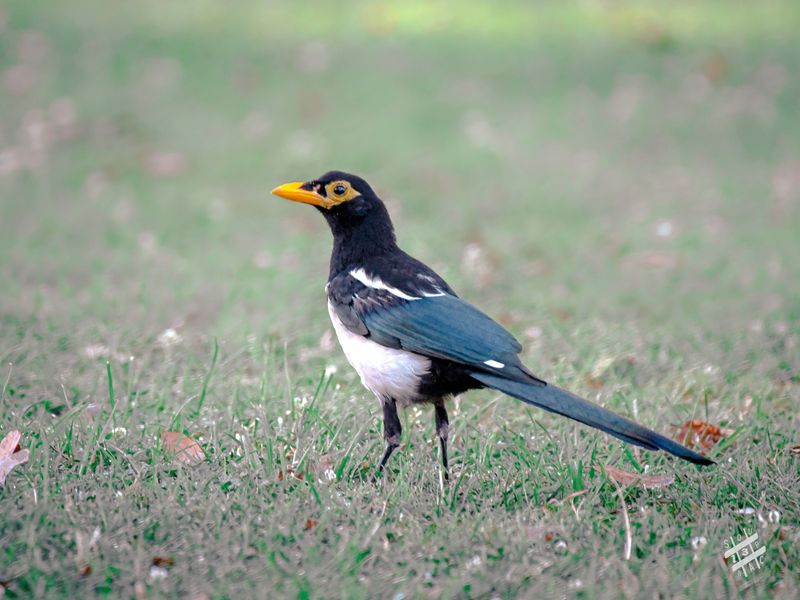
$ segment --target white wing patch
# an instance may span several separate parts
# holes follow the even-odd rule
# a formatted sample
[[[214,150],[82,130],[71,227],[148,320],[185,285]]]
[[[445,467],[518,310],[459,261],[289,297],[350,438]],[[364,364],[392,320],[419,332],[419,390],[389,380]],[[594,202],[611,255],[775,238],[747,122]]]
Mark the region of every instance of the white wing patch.
[[[396,288],[387,285],[378,277],[372,277],[367,274],[363,268],[359,268],[349,272],[349,274],[364,285],[375,290],[383,290],[388,292],[395,296],[408,301],[419,300],[419,297],[411,296]]]
[[[484,364],[490,367],[494,368],[501,369],[505,367],[504,363],[498,362],[500,361],[490,360],[486,360],[488,361],[484,361]]]
[[[432,277],[428,275],[422,274],[418,274],[417,277],[422,280],[432,285],[432,287],[437,291],[433,292],[423,292],[423,296],[428,298],[445,296],[447,294],[441,290],[436,284],[436,280]]]

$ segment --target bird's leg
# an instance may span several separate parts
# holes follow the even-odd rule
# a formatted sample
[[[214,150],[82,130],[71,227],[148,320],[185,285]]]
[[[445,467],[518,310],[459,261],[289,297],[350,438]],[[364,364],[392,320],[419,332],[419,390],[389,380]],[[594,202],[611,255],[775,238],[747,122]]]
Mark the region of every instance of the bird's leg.
[[[380,399],[383,407],[384,431],[384,437],[386,441],[386,447],[378,467],[378,473],[382,472],[385,465],[394,450],[399,446],[402,432],[402,426],[397,411],[396,403],[394,399]]]
[[[447,445],[449,426],[449,422],[447,413],[443,400],[435,405],[435,415],[436,433],[440,441],[442,456],[442,461],[445,480],[449,480]]]

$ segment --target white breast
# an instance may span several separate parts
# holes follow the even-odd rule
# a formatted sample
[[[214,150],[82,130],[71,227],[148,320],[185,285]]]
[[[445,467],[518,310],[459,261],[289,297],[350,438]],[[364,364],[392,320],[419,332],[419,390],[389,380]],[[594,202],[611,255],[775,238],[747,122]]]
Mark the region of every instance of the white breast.
[[[399,404],[405,404],[420,400],[417,390],[420,378],[430,370],[430,360],[423,356],[402,350],[389,348],[349,331],[341,322],[329,301],[328,310],[340,344],[348,360],[358,373],[364,386],[380,398],[393,398]]]

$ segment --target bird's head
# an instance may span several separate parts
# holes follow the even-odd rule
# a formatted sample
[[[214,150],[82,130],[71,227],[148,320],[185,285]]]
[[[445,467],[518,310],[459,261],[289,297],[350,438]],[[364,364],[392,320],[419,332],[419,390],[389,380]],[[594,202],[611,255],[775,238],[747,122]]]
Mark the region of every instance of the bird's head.
[[[305,182],[294,182],[281,185],[272,190],[273,194],[292,201],[313,205],[329,218],[364,217],[380,201],[368,183],[360,177],[339,171],[330,171],[316,179]]]
[[[332,272],[364,257],[396,249],[396,241],[392,223],[385,206],[366,181],[357,176],[338,171],[330,171],[318,178],[307,182],[287,183],[272,190],[273,194],[292,201],[313,205],[323,214],[334,236],[334,250],[332,258]]]

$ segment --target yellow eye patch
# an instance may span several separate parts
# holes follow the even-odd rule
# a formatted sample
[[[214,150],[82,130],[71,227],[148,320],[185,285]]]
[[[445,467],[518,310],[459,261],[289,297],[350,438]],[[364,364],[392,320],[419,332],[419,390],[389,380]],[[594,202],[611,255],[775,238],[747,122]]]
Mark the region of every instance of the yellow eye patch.
[[[326,196],[331,206],[337,205],[350,200],[360,195],[350,184],[350,183],[344,180],[337,180],[325,185]]]

